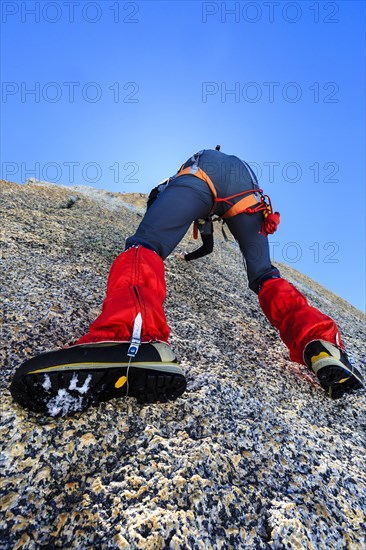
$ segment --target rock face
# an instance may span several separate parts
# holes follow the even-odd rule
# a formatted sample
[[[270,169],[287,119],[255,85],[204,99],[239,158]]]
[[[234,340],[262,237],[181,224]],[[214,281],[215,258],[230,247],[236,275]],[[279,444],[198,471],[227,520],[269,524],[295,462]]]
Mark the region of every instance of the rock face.
[[[140,406],[132,398],[112,401],[73,417],[53,419],[30,413],[12,402],[8,389],[12,374],[20,362],[36,354],[76,341],[100,312],[110,265],[141,219],[141,197],[77,188],[29,184],[24,186],[1,181],[1,292],[3,304],[1,387],[3,391],[1,424],[2,442],[1,548],[154,549],[366,549],[366,462],[365,458],[366,406],[365,392],[332,402],[306,368],[289,361],[286,348],[261,312],[255,295],[248,290],[240,254],[235,246],[223,243],[218,233],[213,255],[189,264],[171,258],[166,261],[167,288],[166,313],[172,332],[170,342],[187,374],[188,391],[174,403]],[[310,302],[337,321],[346,344],[360,366],[365,363],[365,315],[293,269],[279,265],[281,272],[305,294]],[[195,248],[188,234],[180,249]]]

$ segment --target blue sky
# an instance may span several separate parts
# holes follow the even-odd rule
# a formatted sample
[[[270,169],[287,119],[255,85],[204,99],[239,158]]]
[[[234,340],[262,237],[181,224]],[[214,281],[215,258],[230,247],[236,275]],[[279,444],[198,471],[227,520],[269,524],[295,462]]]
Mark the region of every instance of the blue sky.
[[[23,184],[31,176],[65,185],[84,184],[119,192],[149,191],[156,183],[175,172],[181,163],[195,151],[221,144],[222,151],[236,155],[251,163],[276,210],[281,211],[281,225],[271,240],[272,257],[300,270],[365,311],[365,118],[364,93],[365,4],[361,1],[321,2],[178,2],[67,1],[19,2],[4,0],[1,5],[2,28],[1,177]]]

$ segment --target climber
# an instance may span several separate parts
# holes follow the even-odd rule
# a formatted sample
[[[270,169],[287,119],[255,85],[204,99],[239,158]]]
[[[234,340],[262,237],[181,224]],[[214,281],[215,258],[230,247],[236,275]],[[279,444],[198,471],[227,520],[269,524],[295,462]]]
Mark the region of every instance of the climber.
[[[258,295],[260,306],[271,324],[278,329],[281,338],[288,348],[291,360],[308,366],[317,376],[321,385],[333,399],[364,386],[361,373],[349,362],[337,326],[333,320],[309,304],[304,296],[291,284],[281,277],[279,270],[271,264],[267,235],[274,232],[280,220],[279,213],[273,212],[270,200],[259,187],[255,174],[247,163],[234,156],[222,153],[218,147],[213,150],[201,150],[183,164],[175,175],[164,182],[164,189],[150,205],[134,235],[126,240],[126,249],[114,261],[109,276],[106,295],[101,314],[91,325],[88,332],[73,345],[64,349],[39,355],[23,363],[16,372],[11,387],[13,398],[24,406],[50,414],[63,414],[86,409],[91,405],[114,397],[133,396],[141,403],[172,400],[178,397],[185,391],[186,383],[184,375],[168,343],[169,331],[163,308],[165,294],[164,261],[181,240],[194,220],[210,218],[214,214],[225,220],[227,226],[239,245],[245,260],[249,288]]]

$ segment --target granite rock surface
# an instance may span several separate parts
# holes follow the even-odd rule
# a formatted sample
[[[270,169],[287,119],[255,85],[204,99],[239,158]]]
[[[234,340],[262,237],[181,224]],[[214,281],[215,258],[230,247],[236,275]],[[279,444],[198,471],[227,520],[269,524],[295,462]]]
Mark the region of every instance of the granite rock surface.
[[[112,401],[71,417],[47,418],[24,410],[12,401],[8,388],[16,366],[33,355],[71,343],[82,335],[101,310],[109,267],[141,220],[145,197],[30,182],[23,186],[1,180],[1,374],[1,522],[0,547],[6,549],[70,548],[83,549],[345,549],[366,549],[366,394],[362,392],[332,402],[306,368],[289,360],[287,350],[259,308],[257,298],[248,288],[240,254],[236,246],[224,243],[218,231],[213,255],[188,264],[171,257],[166,260],[167,290],[166,313],[172,332],[170,342],[187,374],[187,392],[174,403],[140,406],[131,398]],[[292,268],[279,265],[281,272],[305,294],[311,304],[336,319],[346,345],[365,374],[365,314]],[[196,245],[188,233],[178,250],[192,250]]]

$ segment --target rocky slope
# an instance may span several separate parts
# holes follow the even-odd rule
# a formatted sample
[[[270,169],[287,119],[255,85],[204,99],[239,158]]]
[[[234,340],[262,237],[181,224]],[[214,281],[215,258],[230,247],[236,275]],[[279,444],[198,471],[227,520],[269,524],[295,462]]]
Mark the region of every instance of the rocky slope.
[[[166,260],[167,289],[166,314],[172,330],[171,343],[187,373],[188,391],[175,403],[141,406],[131,399],[110,402],[73,417],[53,419],[30,413],[12,402],[8,389],[12,374],[20,362],[42,351],[54,349],[78,339],[100,312],[110,265],[142,217],[144,197],[134,193],[127,196],[84,188],[66,188],[32,182],[26,186],[0,181],[1,223],[2,368],[1,372],[2,404],[1,426],[2,438],[1,549],[69,548],[212,549],[364,549],[366,545],[366,467],[365,452],[366,426],[366,396],[363,392],[332,402],[305,367],[289,362],[287,350],[258,307],[257,297],[247,289],[240,253],[217,235],[215,251],[210,257],[187,264],[173,258]],[[311,303],[338,321],[345,342],[360,365],[365,364],[365,315],[296,270],[280,265],[281,272],[300,289]],[[180,249],[195,247],[188,234]]]

